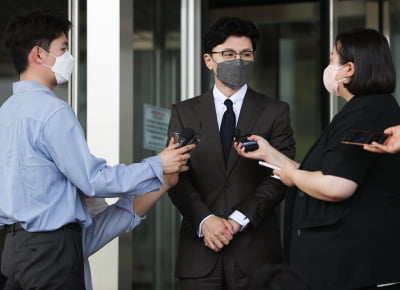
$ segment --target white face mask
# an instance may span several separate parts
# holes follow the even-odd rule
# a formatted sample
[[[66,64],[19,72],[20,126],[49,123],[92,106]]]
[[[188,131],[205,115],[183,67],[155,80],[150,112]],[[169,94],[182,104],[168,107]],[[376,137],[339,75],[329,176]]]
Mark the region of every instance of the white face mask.
[[[49,68],[55,73],[55,77],[57,82],[57,84],[62,84],[67,82],[70,81],[71,75],[73,71],[74,67],[74,59],[72,55],[71,55],[69,51],[65,51],[63,55],[56,57],[49,53],[49,55],[55,58],[56,59],[54,65],[51,67],[45,64],[42,64],[45,66]]]
[[[344,78],[340,80],[336,80],[337,71],[343,67],[335,64],[329,64],[325,69],[323,75],[323,82],[325,87],[328,92],[334,96],[338,96],[339,95],[338,90],[338,84],[343,81],[347,78]]]

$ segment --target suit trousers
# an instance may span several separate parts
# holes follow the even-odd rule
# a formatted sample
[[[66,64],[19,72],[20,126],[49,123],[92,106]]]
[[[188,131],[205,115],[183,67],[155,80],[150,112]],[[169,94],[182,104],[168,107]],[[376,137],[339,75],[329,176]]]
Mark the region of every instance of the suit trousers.
[[[72,223],[54,231],[44,232],[27,232],[18,224],[5,227],[7,232],[2,257],[1,272],[7,279],[4,290],[37,289],[64,289],[85,290],[82,245],[82,230],[80,224]]]
[[[0,273],[0,290],[4,289],[5,284],[6,280],[6,277]]]
[[[207,276],[199,278],[179,278],[179,284],[180,290],[248,290],[248,285],[249,279],[241,270],[237,264],[232,254],[221,252],[214,268]]]

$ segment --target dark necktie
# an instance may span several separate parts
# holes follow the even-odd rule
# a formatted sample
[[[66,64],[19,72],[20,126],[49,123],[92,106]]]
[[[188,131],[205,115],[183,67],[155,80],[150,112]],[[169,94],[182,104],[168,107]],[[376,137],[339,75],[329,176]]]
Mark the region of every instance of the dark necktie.
[[[227,109],[224,114],[222,120],[220,129],[220,133],[221,141],[224,157],[225,165],[227,164],[230,152],[232,145],[236,123],[236,120],[235,115],[233,109],[233,105],[232,100],[228,99],[223,103],[226,105]]]

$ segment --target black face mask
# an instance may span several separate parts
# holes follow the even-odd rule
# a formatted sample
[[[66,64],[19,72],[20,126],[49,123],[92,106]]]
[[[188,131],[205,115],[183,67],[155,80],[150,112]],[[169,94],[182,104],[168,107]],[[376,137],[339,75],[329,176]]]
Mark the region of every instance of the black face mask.
[[[225,61],[217,64],[217,77],[227,86],[233,89],[237,89],[248,83],[251,77],[254,61],[244,61],[240,59],[234,59],[236,60]]]

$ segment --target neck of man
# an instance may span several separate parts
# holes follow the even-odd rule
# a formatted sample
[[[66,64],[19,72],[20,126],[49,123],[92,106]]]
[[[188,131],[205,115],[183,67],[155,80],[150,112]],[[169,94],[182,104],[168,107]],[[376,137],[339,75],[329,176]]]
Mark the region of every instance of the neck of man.
[[[27,80],[36,82],[41,84],[47,87],[51,90],[54,90],[56,85],[56,83],[46,79],[47,78],[42,77],[43,75],[42,73],[35,71],[34,71],[27,69],[27,70],[21,73],[19,77],[19,80],[22,81]]]
[[[215,78],[215,84],[216,86],[225,96],[229,98],[238,91],[240,90],[240,88],[234,89],[231,88],[227,86],[223,83],[217,78]]]

